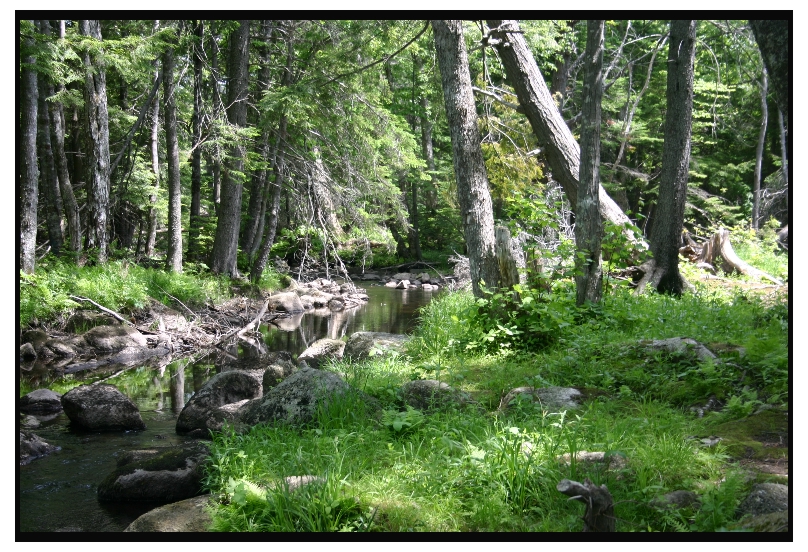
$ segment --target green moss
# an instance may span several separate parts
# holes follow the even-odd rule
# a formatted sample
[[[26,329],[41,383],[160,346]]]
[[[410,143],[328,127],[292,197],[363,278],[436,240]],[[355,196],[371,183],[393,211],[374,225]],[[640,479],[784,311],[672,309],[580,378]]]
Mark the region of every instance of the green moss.
[[[719,424],[712,427],[712,433],[722,438],[728,454],[735,458],[780,458],[788,455],[788,419],[786,413],[772,408],[739,420],[735,420]],[[774,441],[785,444],[774,446],[766,446]],[[781,441],[780,436],[786,437]]]

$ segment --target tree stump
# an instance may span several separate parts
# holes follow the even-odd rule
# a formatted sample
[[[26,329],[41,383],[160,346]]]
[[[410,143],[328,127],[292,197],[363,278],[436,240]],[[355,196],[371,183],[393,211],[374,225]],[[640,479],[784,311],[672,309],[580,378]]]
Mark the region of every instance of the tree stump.
[[[584,525],[583,532],[615,532],[614,502],[605,484],[599,487],[595,485],[587,477],[583,484],[566,479],[561,480],[556,487],[558,491],[570,497],[570,500],[577,500],[585,503],[586,509],[583,517]]]

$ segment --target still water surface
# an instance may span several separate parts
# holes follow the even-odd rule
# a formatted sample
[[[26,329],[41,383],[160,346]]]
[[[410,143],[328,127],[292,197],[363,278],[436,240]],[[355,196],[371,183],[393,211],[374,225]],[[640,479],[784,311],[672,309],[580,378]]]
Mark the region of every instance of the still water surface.
[[[115,469],[118,457],[128,450],[178,445],[189,440],[175,433],[176,419],[188,399],[211,377],[221,370],[219,358],[207,357],[194,362],[183,359],[158,367],[133,368],[106,382],[116,385],[137,404],[147,428],[142,431],[101,433],[80,431],[71,427],[64,413],[48,418],[40,418],[41,426],[33,431],[46,441],[62,449],[19,468],[18,515],[19,529],[23,532],[78,531],[121,532],[135,519],[160,504],[102,504],[97,501],[98,484]],[[370,301],[362,307],[342,312],[317,311],[281,321],[280,327],[271,326],[263,330],[263,348],[268,351],[286,350],[296,356],[314,341],[323,337],[340,338],[358,331],[372,331],[409,334],[417,323],[418,309],[429,302],[434,293],[412,290],[402,291],[379,286],[368,286]],[[257,352],[235,345],[229,352],[234,356],[252,356]],[[49,385],[48,377],[26,380],[35,387]],[[31,378],[31,374],[21,373],[21,379]],[[88,374],[86,382],[99,379]]]

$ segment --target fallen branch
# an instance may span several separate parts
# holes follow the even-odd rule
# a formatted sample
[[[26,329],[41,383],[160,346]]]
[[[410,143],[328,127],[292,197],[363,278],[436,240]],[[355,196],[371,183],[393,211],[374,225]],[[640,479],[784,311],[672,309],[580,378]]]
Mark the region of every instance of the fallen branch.
[[[134,326],[135,325],[116,312],[109,309],[88,298],[78,296],[70,295],[69,298],[75,301],[88,302],[100,310],[112,316],[121,322],[130,326]]]
[[[161,290],[164,294],[175,301],[180,305],[191,315],[195,318],[198,318],[198,315],[189,308],[181,301],[177,298],[170,294],[164,289],[160,285],[155,284],[157,288]]]

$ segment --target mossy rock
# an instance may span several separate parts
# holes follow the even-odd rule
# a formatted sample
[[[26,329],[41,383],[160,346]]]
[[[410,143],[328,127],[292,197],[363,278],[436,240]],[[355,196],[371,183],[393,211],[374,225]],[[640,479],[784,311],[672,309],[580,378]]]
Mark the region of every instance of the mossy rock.
[[[726,448],[728,454],[734,458],[779,458],[788,456],[789,428],[787,413],[774,409],[770,409],[739,420],[735,420],[717,425],[712,428],[712,433],[722,438],[722,443]]]

